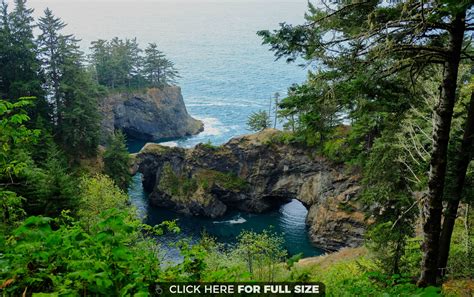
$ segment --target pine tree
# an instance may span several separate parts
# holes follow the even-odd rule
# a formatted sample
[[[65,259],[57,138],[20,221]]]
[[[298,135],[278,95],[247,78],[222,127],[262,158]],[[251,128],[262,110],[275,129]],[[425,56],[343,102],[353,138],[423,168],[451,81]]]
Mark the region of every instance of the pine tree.
[[[78,41],[73,35],[65,35],[60,32],[67,25],[54,16],[50,9],[46,9],[44,17],[40,18],[39,25],[41,32],[38,41],[44,71],[47,77],[46,86],[54,102],[54,113],[55,135],[70,157],[75,160],[81,158],[95,155],[99,140],[99,114],[97,108],[97,90],[96,85],[82,64],[84,54],[79,50]]]
[[[11,55],[12,49],[12,35],[10,25],[10,20],[8,12],[8,6],[6,2],[2,0],[1,12],[0,35],[0,94],[0,98],[8,98],[10,94],[9,93],[10,86],[12,78],[12,74],[9,70],[9,67],[11,67],[9,59]]]
[[[25,210],[31,215],[39,215],[56,216],[60,215],[62,210],[68,210],[75,211],[78,201],[78,182],[74,176],[70,173],[70,168],[68,167],[66,158],[60,148],[53,144],[47,148],[48,152],[48,157],[41,167],[33,167],[29,168],[26,174],[26,186],[19,190],[27,200]]]
[[[421,286],[436,285],[439,271],[437,262],[439,253],[444,188],[446,179],[446,170],[448,146],[458,83],[459,66],[462,61],[473,62],[472,48],[469,41],[470,31],[474,31],[474,25],[469,17],[473,5],[472,1],[417,1],[413,0],[392,3],[386,6],[379,1],[359,1],[352,3],[331,4],[322,8],[309,4],[309,12],[306,16],[307,22],[303,25],[294,26],[283,23],[280,29],[274,32],[264,31],[259,32],[265,43],[270,44],[278,57],[286,56],[288,61],[295,61],[298,57],[302,57],[321,66],[317,77],[330,83],[329,91],[322,94],[338,99],[338,89],[357,95],[341,104],[351,112],[356,111],[361,120],[367,119],[365,126],[371,129],[367,130],[365,150],[370,150],[376,137],[381,134],[380,125],[390,113],[403,111],[406,106],[403,101],[391,100],[400,96],[389,97],[383,81],[390,83],[392,77],[399,75],[410,78],[408,82],[412,86],[421,75],[426,75],[431,71],[438,71],[442,76],[439,86],[439,97],[433,113],[432,147],[426,200],[424,199],[424,214],[425,214],[422,270],[418,284]],[[378,117],[372,117],[368,111],[374,111],[373,107],[381,108],[386,114],[378,113]],[[363,93],[366,98],[362,101],[356,99]],[[443,65],[438,69],[434,65]]]
[[[33,28],[34,28],[33,10],[26,7],[26,0],[14,0],[15,7],[11,13],[7,16],[2,17],[8,23],[5,33],[10,35],[5,36],[10,42],[5,59],[4,69],[2,69],[2,73],[7,76],[4,82],[5,86],[5,91],[9,98],[18,98],[21,96],[42,96],[41,83],[39,76],[39,64],[36,57],[36,46],[34,41]],[[6,4],[3,8],[6,9]]]
[[[100,121],[100,117],[97,100],[99,94],[97,87],[92,78],[80,63],[78,56],[74,55],[68,57],[68,61],[61,66],[63,74],[60,90],[64,95],[64,101],[62,107],[59,111],[63,120],[58,127],[58,137],[69,156],[76,160],[82,157],[90,157],[96,155],[99,142]],[[75,47],[77,45],[68,45]]]
[[[248,129],[252,131],[258,132],[270,127],[271,125],[271,121],[269,116],[267,112],[263,110],[261,110],[251,114],[248,118],[247,123]]]
[[[90,59],[95,68],[97,75],[97,81],[102,85],[112,88],[126,88],[141,87],[145,84],[141,73],[143,60],[141,54],[142,51],[139,47],[136,38],[123,40],[116,37],[110,41],[102,40],[93,41],[90,48],[92,52]]]
[[[110,75],[110,49],[109,45],[107,41],[102,39],[92,42],[90,49],[92,53],[89,57],[91,63],[94,67],[96,76],[96,81],[101,85],[108,86],[111,80]]]
[[[126,191],[131,181],[131,175],[129,171],[130,156],[127,150],[126,143],[125,135],[121,131],[117,131],[114,135],[110,140],[108,147],[104,154],[104,173],[108,175],[114,181],[117,186]]]
[[[174,64],[165,57],[164,53],[160,51],[155,43],[150,43],[145,50],[144,66],[143,71],[144,75],[147,79],[150,86],[155,87],[160,87],[168,85],[175,83],[175,79],[178,78],[178,71],[174,68]]]
[[[0,14],[0,97],[11,100],[15,100],[23,96],[35,96],[37,99],[34,106],[29,107],[28,113],[31,118],[35,119],[39,116],[45,118],[49,118],[49,107],[44,97],[44,93],[41,87],[42,79],[40,73],[40,64],[36,57],[36,47],[33,36],[33,10],[26,7],[26,1],[17,0],[15,8],[9,14],[7,2],[3,1],[1,7]]]
[[[144,82],[141,73],[143,60],[141,55],[142,51],[139,46],[136,38],[126,40],[126,45],[128,53],[127,54],[127,58],[130,62],[130,68],[128,72],[127,79],[127,88],[138,87],[142,87]]]
[[[61,116],[60,111],[63,99],[60,90],[61,79],[60,66],[64,61],[64,52],[61,51],[60,46],[66,40],[72,38],[71,35],[61,35],[60,31],[67,25],[54,15],[48,7],[44,12],[44,16],[39,19],[38,27],[41,31],[37,41],[41,60],[46,78],[46,82],[45,86],[48,94],[52,99],[54,103],[54,119],[58,125],[61,121]]]

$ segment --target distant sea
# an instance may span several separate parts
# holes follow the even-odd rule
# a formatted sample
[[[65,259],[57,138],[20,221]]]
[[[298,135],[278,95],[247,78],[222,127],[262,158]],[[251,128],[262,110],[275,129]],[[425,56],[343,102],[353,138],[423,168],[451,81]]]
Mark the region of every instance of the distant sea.
[[[151,42],[156,42],[161,50],[174,62],[182,77],[177,81],[181,87],[188,112],[205,123],[205,131],[196,136],[178,140],[167,144],[188,147],[201,142],[224,143],[234,136],[249,133],[245,126],[248,115],[261,109],[268,110],[270,98],[277,92],[284,95],[291,84],[304,82],[307,70],[293,64],[277,61],[266,45],[262,46],[256,31],[264,29],[277,29],[279,22],[302,23],[307,1],[278,2],[269,0],[204,2],[199,0],[187,1],[48,1],[36,0],[30,3],[38,17],[47,6],[68,24],[65,32],[75,34],[81,41],[82,48],[87,53],[91,41],[99,39],[110,39],[116,36],[123,38],[137,38],[142,47]],[[232,242],[239,231],[243,229],[261,230],[272,225],[275,231],[285,233],[286,245],[292,255],[301,252],[308,256],[322,252],[312,247],[308,239],[304,219],[307,211],[298,201],[294,201],[279,210],[260,217],[248,214],[230,213],[221,223],[211,220],[186,218],[168,211],[153,209],[146,204],[146,195],[142,190],[139,176],[136,176],[130,192],[131,198],[148,216],[152,224],[164,219],[178,218],[184,223],[183,236],[198,238],[201,231],[205,230],[225,242]],[[143,143],[135,142],[130,145],[131,151],[139,150]],[[169,242],[177,238],[169,238]]]
[[[181,87],[188,111],[191,115],[205,122],[205,131],[198,136],[191,139],[179,141],[180,145],[190,146],[197,143],[210,141],[217,144],[224,142],[236,135],[250,133],[246,128],[246,121],[249,114],[260,109],[268,110],[269,101],[275,92],[285,94],[289,86],[294,83],[300,83],[305,80],[306,70],[294,64],[287,64],[282,60],[277,62],[267,46],[261,46],[261,39],[256,34],[257,30],[278,28],[279,22],[302,23],[307,1],[280,2],[256,0],[256,2],[238,1],[203,2],[199,1],[99,1],[43,1],[37,0],[29,2],[38,17],[45,8],[49,7],[68,24],[65,31],[74,34],[80,39],[83,50],[88,53],[91,41],[99,39],[110,39],[116,36],[123,38],[137,37],[139,43],[144,47],[151,42],[156,42],[161,50],[173,61],[180,72],[181,78],[177,81]]]

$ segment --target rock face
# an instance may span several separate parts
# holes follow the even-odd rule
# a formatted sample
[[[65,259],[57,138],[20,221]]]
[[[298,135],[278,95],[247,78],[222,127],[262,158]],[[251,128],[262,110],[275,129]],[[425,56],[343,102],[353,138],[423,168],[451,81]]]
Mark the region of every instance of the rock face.
[[[259,213],[272,209],[292,199],[298,199],[309,209],[307,220],[312,241],[318,246],[327,250],[336,250],[346,246],[355,247],[362,243],[367,223],[356,198],[359,189],[357,176],[348,175],[342,165],[333,164],[325,159],[314,155],[310,149],[293,145],[286,145],[279,142],[280,132],[270,129],[259,133],[235,138],[222,146],[216,147],[201,144],[191,149],[165,147],[155,144],[147,144],[136,156],[136,169],[143,174],[143,184],[146,191],[150,192],[150,202],[154,205],[171,208],[182,213],[212,217],[217,217],[224,214],[228,208]]]
[[[111,94],[100,101],[99,108],[103,117],[101,128],[102,142],[105,142],[115,129],[120,129],[125,132],[128,136],[136,139],[148,141],[155,141],[163,139],[182,137],[199,133],[203,130],[203,123],[194,119],[188,114],[182,97],[180,88],[176,86],[169,86],[162,89],[154,88],[137,92]]]

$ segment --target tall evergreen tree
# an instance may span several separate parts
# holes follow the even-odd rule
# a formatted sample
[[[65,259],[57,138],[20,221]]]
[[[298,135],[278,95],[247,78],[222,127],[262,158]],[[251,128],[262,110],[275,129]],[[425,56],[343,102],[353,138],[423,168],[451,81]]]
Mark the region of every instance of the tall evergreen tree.
[[[61,116],[60,111],[63,99],[60,90],[61,79],[60,66],[64,61],[64,57],[65,53],[61,50],[60,46],[68,40],[72,38],[71,35],[61,35],[60,31],[67,25],[54,15],[48,7],[44,12],[44,16],[39,19],[38,26],[41,32],[37,40],[41,60],[46,78],[45,87],[49,96],[52,99],[54,108],[54,119],[58,125],[61,121]]]
[[[90,48],[93,52],[90,56],[91,61],[95,68],[97,75],[97,81],[102,85],[112,88],[112,89],[122,87],[128,88],[133,87],[144,87],[144,81],[142,75],[142,63],[141,50],[137,42],[136,38],[123,40],[116,37],[109,41],[101,40],[93,41]]]
[[[447,195],[447,204],[444,212],[444,216],[440,239],[440,251],[438,259],[438,267],[440,268],[443,275],[446,273],[450,248],[451,239],[458,213],[458,209],[461,201],[465,195],[467,186],[466,183],[466,177],[469,165],[473,159],[474,155],[474,86],[472,81],[470,99],[467,105],[467,114],[464,123],[463,129],[464,131],[461,140],[454,153],[454,160],[450,163],[454,164],[451,173],[452,183],[446,191]]]
[[[49,118],[48,109],[48,105],[44,97],[44,93],[41,87],[42,81],[40,68],[40,64],[36,56],[36,46],[33,35],[34,21],[32,16],[33,10],[26,7],[26,1],[22,0],[16,0],[14,9],[9,13],[7,2],[2,1],[0,15],[0,97],[12,100],[15,100],[23,96],[36,96],[35,106],[30,107],[28,111],[30,117],[34,119],[40,116],[44,118]]]
[[[141,71],[143,66],[143,59],[141,55],[142,51],[140,48],[136,38],[134,38],[126,41],[126,45],[128,50],[128,58],[130,62],[131,67],[127,77],[128,83],[128,87],[139,87],[143,86],[144,82]]]
[[[26,185],[17,191],[26,197],[25,209],[29,215],[39,215],[56,216],[60,215],[62,210],[69,210],[74,212],[77,206],[78,200],[78,182],[75,177],[71,174],[71,170],[67,163],[66,157],[57,145],[53,143],[47,148],[48,154],[47,158],[41,167],[29,167],[25,175]]]
[[[75,159],[82,157],[90,157],[96,154],[99,141],[100,117],[97,100],[99,93],[97,86],[90,75],[81,64],[82,54],[78,50],[78,46],[74,43],[68,44],[63,42],[61,46],[68,49],[64,50],[69,52],[60,68],[63,75],[60,87],[61,94],[64,94],[64,101],[59,111],[62,118],[62,123],[58,127],[58,136],[67,153]]]
[[[12,55],[12,35],[10,25],[10,19],[8,11],[8,6],[6,2],[2,0],[1,12],[0,35],[0,92],[1,98],[8,98],[10,94],[9,93],[10,86],[13,74],[9,71],[9,67],[11,67],[9,59]]]
[[[117,186],[126,191],[131,181],[131,176],[129,170],[130,156],[127,150],[125,136],[121,131],[117,131],[114,135],[110,140],[108,147],[104,154],[104,173],[110,176]]]
[[[171,61],[167,59],[163,52],[160,51],[155,43],[150,43],[145,50],[144,66],[143,71],[144,75],[148,81],[149,84],[154,87],[160,87],[168,85],[175,83],[176,78],[178,78],[178,73]]]
[[[54,103],[55,135],[68,154],[76,160],[81,157],[95,155],[99,138],[99,116],[97,104],[97,90],[96,85],[83,66],[83,54],[79,49],[78,40],[71,35],[65,35],[60,32],[66,25],[47,8],[45,14],[39,21],[39,26],[41,33],[38,39],[44,70],[47,77],[46,86]]]
[[[474,30],[472,15],[472,1],[423,1],[409,0],[386,5],[378,1],[369,0],[330,5],[322,9],[310,4],[310,11],[306,16],[307,24],[296,26],[282,24],[280,29],[274,32],[264,31],[259,33],[280,58],[285,56],[292,62],[299,56],[320,63],[325,73],[319,78],[327,78],[332,84],[347,80],[360,83],[349,85],[352,90],[361,90],[376,103],[385,97],[373,96],[385,89],[378,83],[397,73],[402,73],[414,81],[427,70],[432,70],[434,65],[442,65],[442,78],[439,87],[440,93],[433,117],[432,150],[430,156],[430,164],[427,196],[424,200],[424,233],[422,271],[419,281],[420,286],[433,285],[437,282],[443,194],[446,176],[447,153],[454,105],[456,97],[459,65],[462,60],[473,61],[472,48],[469,47],[469,32]],[[356,109],[363,107],[362,103],[350,99],[349,106]],[[386,102],[387,111],[393,110],[393,103]],[[375,87],[368,92],[365,85],[373,85],[376,81]],[[367,136],[380,134],[376,129]],[[369,150],[374,137],[369,137]],[[339,89],[333,85],[329,92]]]
[[[110,48],[107,40],[100,39],[92,42],[90,47],[91,53],[89,58],[91,62],[94,66],[96,77],[96,81],[100,84],[108,87],[111,80],[110,73],[111,66],[110,68]]]
[[[21,96],[38,96],[42,94],[41,87],[41,82],[39,76],[39,64],[36,57],[36,46],[34,41],[33,28],[34,28],[33,9],[26,8],[26,0],[14,0],[15,7],[12,12],[7,15],[2,17],[6,36],[4,36],[7,42],[7,55],[4,56],[5,60],[3,65],[2,74],[5,76],[3,81],[4,85],[4,91],[9,98],[18,98]],[[8,13],[6,9],[6,4],[4,4],[4,13]]]

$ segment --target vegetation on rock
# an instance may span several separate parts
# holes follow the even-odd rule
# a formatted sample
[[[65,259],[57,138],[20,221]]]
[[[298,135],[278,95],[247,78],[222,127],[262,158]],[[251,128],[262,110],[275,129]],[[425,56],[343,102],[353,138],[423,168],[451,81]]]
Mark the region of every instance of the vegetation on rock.
[[[103,155],[104,166],[85,168],[84,159],[101,159],[98,148],[100,116],[97,101],[109,89],[129,89],[173,84],[178,72],[153,43],[143,53],[135,39],[98,40],[92,44],[91,66],[86,63],[75,36],[62,33],[66,25],[49,10],[36,22],[25,0],[14,0],[11,10],[3,0],[0,10],[0,293],[5,296],[60,295],[151,296],[160,282],[299,281],[322,281],[327,285],[327,296],[393,296],[472,295],[473,255],[473,162],[474,100],[472,64],[474,54],[470,35],[474,28],[472,1],[353,1],[317,6],[310,4],[305,24],[295,26],[283,23],[278,30],[259,33],[279,58],[286,57],[289,62],[301,59],[318,66],[303,84],[291,86],[287,97],[276,101],[280,119],[286,118],[284,125],[289,131],[279,134],[269,128],[258,134],[231,140],[224,149],[202,145],[189,153],[192,164],[202,163],[198,166],[178,170],[170,160],[164,165],[158,186],[171,197],[188,203],[201,202],[205,206],[213,205],[221,215],[227,207],[214,194],[235,193],[234,199],[248,209],[264,210],[272,206],[257,199],[245,205],[240,195],[249,188],[250,175],[258,198],[280,198],[303,193],[300,197],[310,207],[311,219],[322,213],[339,216],[338,226],[358,226],[363,216],[352,207],[362,204],[369,220],[373,221],[365,242],[367,248],[349,249],[312,259],[288,258],[280,236],[270,231],[241,233],[235,246],[224,246],[205,235],[199,244],[178,243],[182,262],[166,265],[155,237],[180,230],[174,221],[151,227],[141,223],[134,209],[129,206],[125,192],[130,181],[129,162],[123,135],[118,132]],[[185,149],[148,145],[137,158],[147,158],[151,154],[162,154],[185,163]],[[265,111],[252,116],[249,126],[257,132],[272,125]],[[362,175],[362,191],[355,197],[359,188],[351,177],[344,177],[342,162]],[[237,166],[263,163],[260,148],[272,153],[268,167]],[[300,173],[320,173],[302,181]],[[321,197],[327,208],[312,203]],[[331,162],[314,157],[314,152],[327,157]],[[349,232],[338,237],[350,237]]]
[[[247,123],[248,129],[255,132],[261,131],[271,126],[271,123],[270,118],[267,112],[263,110],[260,110],[260,111],[252,113],[249,117]]]

